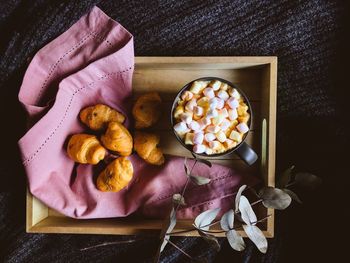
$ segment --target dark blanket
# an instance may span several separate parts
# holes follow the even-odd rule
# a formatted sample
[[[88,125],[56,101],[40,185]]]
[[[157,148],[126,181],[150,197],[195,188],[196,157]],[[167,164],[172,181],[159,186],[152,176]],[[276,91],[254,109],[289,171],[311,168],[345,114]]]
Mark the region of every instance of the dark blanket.
[[[350,86],[345,81],[348,75],[345,62],[349,63],[347,48],[343,37],[346,31],[344,27],[345,9],[341,1],[314,0],[306,1],[241,1],[219,0],[205,1],[201,0],[117,1],[82,1],[2,0],[0,4],[0,83],[1,105],[0,212],[0,262],[150,262],[157,247],[157,237],[126,237],[122,236],[25,234],[25,178],[18,155],[16,143],[25,130],[24,114],[17,100],[17,95],[27,63],[36,51],[65,30],[96,4],[128,29],[135,37],[135,48],[137,56],[205,56],[274,55],[278,58],[277,172],[293,163],[299,170],[312,172],[323,178],[323,186],[317,191],[300,194],[304,205],[293,204],[288,210],[277,213],[276,228],[276,238],[269,240],[269,249],[266,255],[260,254],[251,242],[247,241],[247,249],[241,253],[233,251],[224,239],[220,239],[223,248],[218,254],[199,238],[173,238],[175,243],[193,256],[206,256],[210,262],[304,262],[329,261],[336,262],[342,251],[342,242],[338,239],[348,227],[346,219],[343,215],[344,207],[340,205],[341,200],[345,200],[345,179],[348,174],[346,155],[341,155],[349,141],[346,125],[349,110],[344,107],[348,98],[342,88]],[[161,262],[187,262],[186,257],[169,245],[162,254]],[[111,241],[126,240],[136,238],[135,242],[80,251],[80,248]]]

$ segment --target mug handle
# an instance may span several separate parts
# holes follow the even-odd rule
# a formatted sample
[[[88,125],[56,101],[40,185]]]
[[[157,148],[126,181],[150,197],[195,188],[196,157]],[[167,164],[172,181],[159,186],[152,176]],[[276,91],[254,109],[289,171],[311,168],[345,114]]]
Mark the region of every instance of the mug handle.
[[[251,165],[255,163],[257,161],[258,157],[254,150],[245,142],[243,142],[240,147],[236,150],[236,152],[238,155],[246,164]]]

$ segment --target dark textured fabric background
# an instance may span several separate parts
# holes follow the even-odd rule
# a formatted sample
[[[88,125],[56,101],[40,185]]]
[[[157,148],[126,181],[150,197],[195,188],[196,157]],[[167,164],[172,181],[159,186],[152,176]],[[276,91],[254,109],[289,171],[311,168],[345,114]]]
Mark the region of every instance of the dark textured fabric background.
[[[294,205],[286,211],[277,213],[276,238],[269,240],[269,249],[266,255],[261,255],[248,240],[246,249],[243,253],[234,252],[222,238],[222,251],[218,254],[199,238],[174,238],[175,243],[194,256],[206,256],[210,262],[337,262],[344,250],[345,244],[339,238],[348,227],[344,207],[338,203],[345,199],[345,179],[348,175],[346,155],[340,156],[349,142],[347,126],[349,112],[346,108],[347,95],[342,87],[346,88],[348,55],[344,24],[347,17],[343,1],[231,1],[227,0],[199,1],[172,0],[146,1],[55,1],[33,0],[0,0],[0,90],[1,102],[0,215],[0,262],[150,262],[157,246],[157,237],[131,237],[137,239],[134,243],[109,246],[81,252],[81,248],[105,242],[131,239],[123,236],[25,234],[25,179],[15,144],[24,131],[24,114],[17,100],[17,95],[28,60],[40,48],[63,32],[96,4],[127,28],[135,37],[135,55],[160,56],[205,56],[278,55],[278,95],[277,170],[279,171],[294,163],[298,170],[313,172],[324,179],[323,187],[312,193],[300,193],[304,205]],[[187,262],[185,257],[169,245],[161,257],[161,262]]]

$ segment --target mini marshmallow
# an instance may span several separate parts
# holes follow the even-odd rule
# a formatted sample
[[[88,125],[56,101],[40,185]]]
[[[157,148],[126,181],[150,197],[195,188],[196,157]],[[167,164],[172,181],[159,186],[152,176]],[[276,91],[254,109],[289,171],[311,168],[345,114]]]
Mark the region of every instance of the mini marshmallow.
[[[192,121],[192,114],[189,112],[184,112],[186,113],[182,113],[180,119],[181,117],[181,120],[187,124],[191,123]]]
[[[225,102],[230,106],[231,109],[236,109],[239,105],[239,101],[235,98],[232,97],[230,98]]]
[[[185,132],[188,128],[185,122],[180,122],[174,125],[174,129],[177,133],[181,133]]]
[[[238,115],[237,110],[235,109],[230,109],[228,112],[229,118],[230,120],[234,120],[237,119]]]
[[[181,105],[180,105],[176,107],[174,112],[174,116],[175,118],[179,118],[180,117],[183,112],[184,114],[184,107]]]
[[[220,81],[216,80],[214,81],[213,81],[209,84],[213,89],[215,91],[219,90],[222,83]]]
[[[189,123],[188,126],[191,130],[196,131],[200,129],[200,125],[197,121],[193,121]]]
[[[217,98],[217,104],[216,108],[219,109],[220,109],[224,108],[225,102],[223,99],[219,98]]]
[[[185,138],[185,144],[189,145],[193,145],[194,143],[194,135],[196,134],[192,133],[186,133]]]
[[[209,147],[214,150],[217,150],[219,147],[220,149],[221,143],[218,141],[210,141],[209,143]]]
[[[232,130],[230,134],[229,138],[237,142],[240,142],[242,139],[242,135],[238,132],[234,130]]]
[[[212,125],[210,125],[206,127],[206,132],[211,133],[216,133],[220,131],[220,127],[218,126]]]
[[[210,124],[211,124],[211,120],[210,117],[206,116],[206,117],[201,118],[199,122],[205,126],[206,126]]]
[[[187,111],[191,111],[192,113],[194,106],[198,105],[197,104],[196,99],[193,98],[188,102],[187,103],[185,107],[185,108]]]
[[[197,132],[199,133],[195,133],[193,139],[193,143],[196,144],[202,144],[204,139],[204,134],[201,132]]]
[[[220,87],[221,90],[227,91],[229,86],[227,85],[229,84],[223,83],[222,84]]]
[[[224,90],[220,90],[217,94],[217,98],[218,97],[224,100],[225,101],[229,98],[229,94],[225,91]]]
[[[204,153],[206,150],[206,146],[202,144],[197,144],[193,147],[193,151],[196,153]]]
[[[215,134],[218,141],[222,142],[222,143],[226,141],[227,137],[226,139],[226,135],[223,131],[219,131],[219,132]]]
[[[204,109],[202,107],[198,106],[194,106],[193,110],[195,115],[200,116],[202,116],[204,112]]]
[[[224,146],[227,148],[232,148],[236,146],[237,144],[237,143],[230,139],[226,139],[225,143],[224,141]]]
[[[216,139],[216,136],[212,133],[207,133],[204,135],[204,139],[208,142],[212,141]]]
[[[215,95],[213,88],[207,87],[209,88],[205,88],[203,91],[203,94],[208,98],[210,99],[216,96]]]
[[[218,114],[218,116],[216,116],[216,117],[212,119],[212,124],[215,125],[220,125],[225,118],[222,114]]]
[[[220,127],[222,131],[226,131],[230,126],[231,124],[229,120],[225,119],[224,119],[220,125]]]
[[[192,99],[193,97],[193,93],[189,91],[186,90],[181,96],[181,99],[185,101],[188,101]]]
[[[214,97],[214,98],[209,99],[209,108],[211,109],[215,109],[217,107],[218,103],[218,98]]]
[[[238,99],[236,100],[240,99],[241,95],[240,94],[237,90],[232,88],[232,89],[229,90],[229,95],[232,97]]]
[[[190,89],[191,92],[195,94],[198,94],[207,86],[208,82],[206,81],[194,81],[191,86]]]
[[[205,151],[206,154],[209,155],[213,154],[213,150],[207,147]]]
[[[206,117],[207,116],[209,118],[216,118],[214,117],[218,116],[218,111],[215,109],[212,109],[208,110]]]
[[[197,101],[197,105],[203,107],[207,107],[209,104],[209,99],[207,97],[203,97],[201,98]]]
[[[236,126],[236,127],[238,131],[244,134],[249,131],[249,128],[246,123],[241,123]]]

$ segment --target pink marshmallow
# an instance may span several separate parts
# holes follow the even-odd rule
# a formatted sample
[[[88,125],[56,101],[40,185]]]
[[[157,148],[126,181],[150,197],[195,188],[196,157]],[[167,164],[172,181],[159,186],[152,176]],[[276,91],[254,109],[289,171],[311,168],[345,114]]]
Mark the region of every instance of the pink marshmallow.
[[[225,103],[225,101],[223,99],[219,98],[217,100],[217,104],[216,108],[218,109],[222,109],[224,107]]]
[[[193,139],[193,143],[196,144],[202,144],[204,139],[204,134],[201,132],[197,132],[199,133],[195,133]]]
[[[196,131],[200,129],[200,124],[196,121],[192,121],[192,122],[188,124],[188,126],[191,130]]]
[[[203,153],[207,150],[206,149],[205,145],[201,144],[196,144],[193,148],[193,152],[198,153]]]

